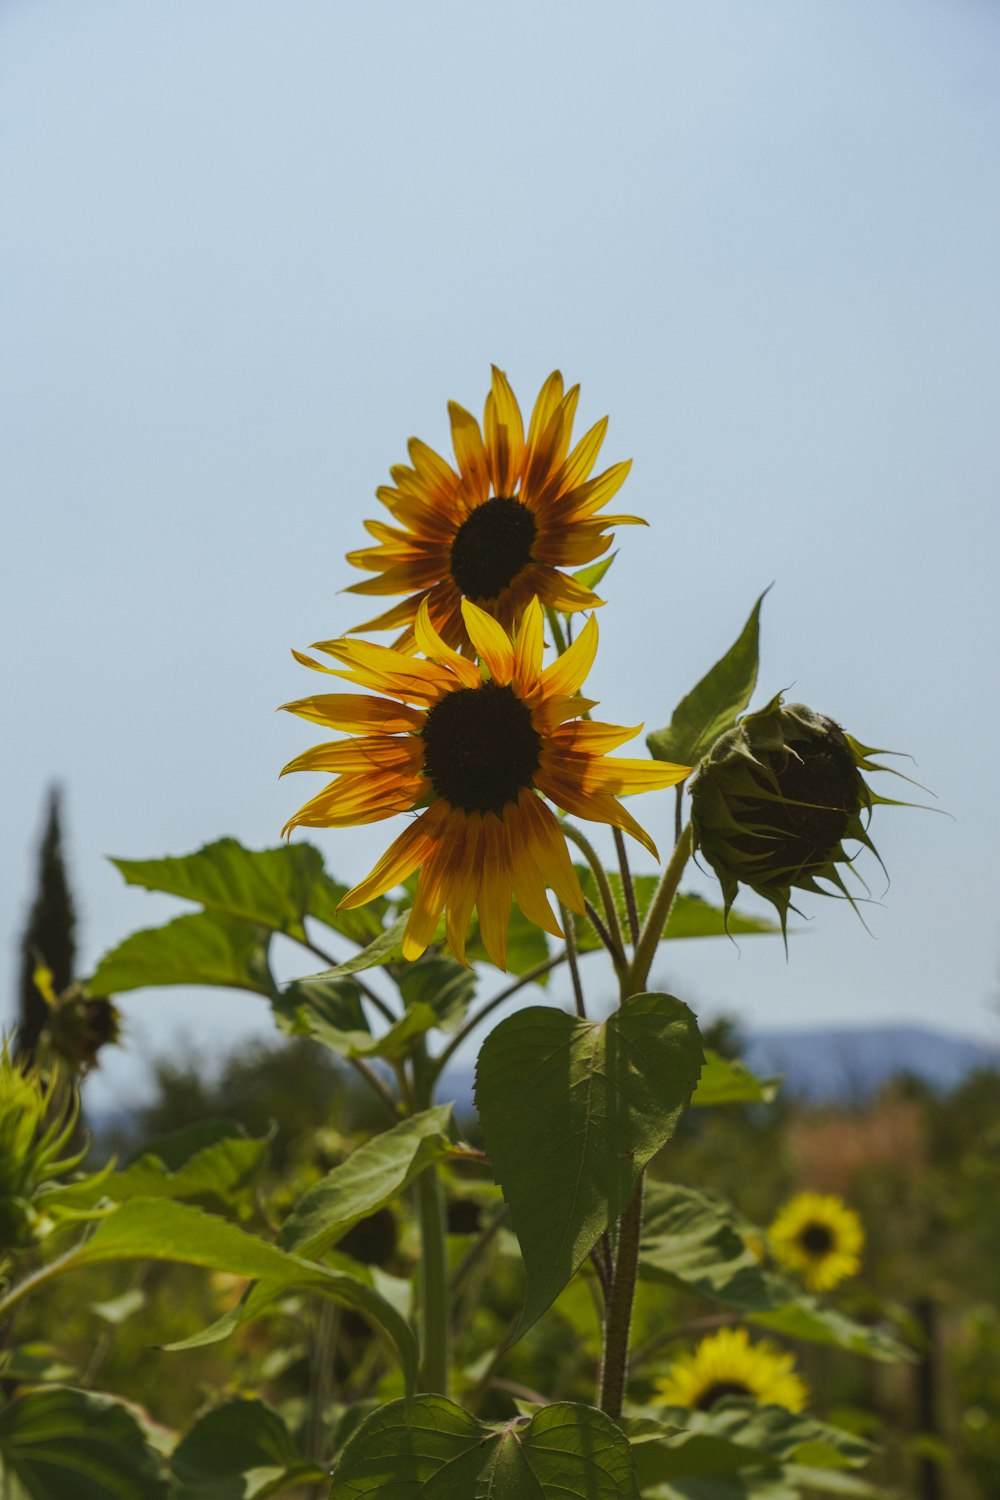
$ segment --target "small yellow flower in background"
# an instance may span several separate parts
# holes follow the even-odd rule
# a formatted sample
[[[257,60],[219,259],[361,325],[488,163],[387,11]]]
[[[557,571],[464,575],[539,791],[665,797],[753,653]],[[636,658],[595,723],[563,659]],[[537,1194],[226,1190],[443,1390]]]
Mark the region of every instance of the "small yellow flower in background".
[[[808,1289],[815,1292],[826,1292],[844,1279],[858,1273],[865,1234],[859,1216],[837,1196],[808,1192],[796,1196],[783,1206],[768,1231],[768,1241],[774,1257],[783,1267],[797,1275]]]
[[[472,646],[461,608],[462,599],[472,600],[511,631],[534,596],[552,608],[568,613],[592,608],[603,601],[562,569],[577,569],[599,558],[611,545],[610,527],[643,521],[628,515],[600,516],[596,513],[616,494],[631,468],[625,461],[590,479],[608,424],[604,417],[569,451],[579,386],[564,393],[560,372],[551,374],[540,391],[525,435],[519,406],[505,375],[495,367],[481,430],[476,418],[455,403],[448,404],[458,471],[417,438],[408,443],[412,467],[401,465],[391,469],[394,486],[379,487],[377,495],[397,523],[364,522],[377,544],[347,554],[350,564],[378,575],[347,590],[361,595],[408,595],[401,603],[350,632],[405,627],[394,648],[410,652],[416,645],[414,625],[419,605],[426,600],[431,624],[447,644],[472,655]]]
[[[794,1370],[794,1357],[766,1339],[751,1346],[747,1330],[741,1327],[724,1329],[703,1339],[693,1353],[680,1355],[670,1366],[668,1374],[654,1382],[657,1393],[662,1403],[706,1411],[727,1396],[749,1397],[763,1404],[776,1404],[794,1412],[801,1411],[808,1402],[808,1389]]]
[[[313,747],[283,769],[336,772],[334,780],[299,810],[286,826],[334,827],[375,822],[399,813],[424,809],[341,904],[354,908],[391,889],[420,867],[417,893],[403,940],[404,957],[413,960],[425,950],[444,911],[448,944],[461,962],[471,911],[476,907],[484,945],[496,965],[504,968],[511,897],[529,919],[556,936],[563,936],[545,893],[549,887],[566,906],[582,914],[585,902],[558,821],[542,797],[569,813],[628,831],[657,857],[651,838],[618,802],[617,795],[664,788],[683,780],[689,767],[604,756],[640,731],[580,719],[595,703],[577,695],[596,654],[598,631],[592,617],[568,650],[543,669],[543,615],[537,599],[528,604],[515,644],[493,618],[466,600],[461,605],[465,627],[487,673],[446,644],[430,622],[428,602],[422,600],[415,621],[415,640],[427,660],[368,643],[337,639],[314,646],[349,668],[327,667],[296,651],[301,663],[388,696],[325,694],[284,705],[290,712],[353,737]]]

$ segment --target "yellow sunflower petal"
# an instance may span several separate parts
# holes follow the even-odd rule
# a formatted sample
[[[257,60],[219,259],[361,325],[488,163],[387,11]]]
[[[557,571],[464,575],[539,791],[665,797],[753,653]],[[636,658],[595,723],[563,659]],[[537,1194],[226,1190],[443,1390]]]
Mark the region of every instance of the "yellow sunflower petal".
[[[389,734],[419,732],[423,726],[426,712],[385,698],[351,693],[315,695],[282,705],[282,709],[303,718],[342,731],[363,733],[373,731]]]
[[[561,403],[563,396],[563,380],[560,372],[557,370],[552,372],[543,384],[535,403],[529,423],[529,429],[525,449],[525,465],[529,465],[533,452],[537,447],[554,413]]]
[[[509,638],[503,629],[491,616],[467,599],[463,599],[461,605],[462,614],[469,637],[495,682],[501,685],[510,684],[514,669],[514,652]]]
[[[462,489],[469,501],[474,504],[483,503],[489,494],[490,482],[488,459],[478,422],[469,412],[455,402],[449,402],[449,412],[454,447],[462,478]]]
[[[598,640],[598,626],[595,618],[591,616],[573,643],[541,674],[545,696],[554,698],[568,696],[577,692],[588,675],[596,655]]]
[[[534,858],[532,838],[519,806],[509,806],[505,810],[503,819],[507,834],[513,881],[513,896],[524,915],[545,931],[558,938],[565,936],[547,900],[544,880]]]
[[[448,945],[458,961],[467,965],[465,942],[472,911],[478,897],[480,872],[482,865],[482,814],[475,812],[466,815],[464,822],[464,842],[457,864],[457,870],[447,897],[446,916],[446,934]]]
[[[581,916],[585,910],[583,892],[569,856],[564,835],[557,820],[541,800],[530,791],[524,790],[519,796],[518,805],[523,821],[523,829],[533,860],[546,887],[552,889],[563,904]]]
[[[462,656],[446,643],[431,622],[429,605],[426,599],[420,605],[414,621],[414,630],[417,647],[426,656],[436,661],[447,665],[465,687],[473,688],[480,686],[481,676],[474,663]]]
[[[490,812],[483,815],[483,840],[482,865],[477,903],[480,931],[484,945],[493,963],[501,970],[506,970],[506,956],[512,889],[512,875],[509,852],[504,826],[496,814]]]
[[[339,903],[340,908],[353,909],[392,889],[408,877],[432,852],[449,809],[445,803],[440,801],[434,803],[394,841],[366,877],[349,891]]]
[[[519,407],[505,374],[493,365],[492,370],[492,388],[487,398],[484,417],[484,435],[490,463],[495,494],[511,496],[521,471],[524,441],[523,424]]]
[[[527,693],[537,682],[541,669],[544,651],[544,631],[542,610],[536,596],[529,603],[522,617],[515,644],[514,657],[514,684],[520,691]]]

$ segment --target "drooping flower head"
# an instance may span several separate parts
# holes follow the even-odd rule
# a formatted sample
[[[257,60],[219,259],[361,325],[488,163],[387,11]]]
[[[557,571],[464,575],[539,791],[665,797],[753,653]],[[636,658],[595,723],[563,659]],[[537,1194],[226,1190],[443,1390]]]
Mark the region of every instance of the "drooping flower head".
[[[348,669],[330,668],[296,652],[300,662],[378,694],[322,694],[285,705],[293,713],[353,737],[314,747],[284,769],[335,772],[334,780],[300,809],[286,826],[350,826],[422,809],[364,879],[348,893],[341,905],[354,908],[395,887],[419,867],[420,875],[402,949],[407,960],[419,957],[431,940],[444,911],[448,945],[463,962],[466,930],[475,907],[485,947],[500,969],[505,965],[507,930],[512,896],[528,918],[555,936],[563,935],[545,893],[548,888],[569,908],[582,914],[585,902],[558,822],[543,797],[570,814],[620,827],[657,854],[649,836],[617,800],[618,795],[666,787],[682,780],[689,768],[658,762],[612,759],[604,755],[640,731],[580,719],[595,703],[577,695],[597,652],[597,626],[592,616],[570,648],[543,668],[543,616],[537,599],[526,608],[515,644],[497,621],[467,600],[461,604],[464,623],[483,668],[451,648],[433,628],[426,599],[415,616],[415,638],[424,659],[368,643],[340,639],[315,645]]]
[[[351,631],[405,627],[393,645],[407,652],[415,648],[414,623],[419,605],[426,600],[431,625],[451,647],[474,654],[460,605],[469,599],[511,631],[532,599],[566,613],[590,609],[603,601],[563,570],[577,569],[599,558],[610,547],[612,526],[642,521],[634,516],[597,514],[623,484],[631,464],[623,461],[590,479],[608,423],[603,418],[569,449],[579,386],[564,393],[560,372],[551,374],[540,391],[525,435],[519,406],[505,375],[495,367],[482,425],[459,404],[448,404],[457,469],[419,440],[409,440],[410,464],[392,468],[393,485],[376,490],[396,524],[368,521],[364,524],[377,544],[348,553],[348,562],[377,576],[352,586],[349,592],[377,596],[406,595],[402,602]]]
[[[859,1271],[865,1233],[858,1215],[837,1196],[806,1192],[796,1196],[783,1206],[768,1231],[768,1240],[775,1259],[799,1278],[810,1291],[825,1292]]]
[[[800,704],[785,705],[779,694],[761,710],[744,716],[736,727],[719,737],[690,783],[693,847],[703,854],[719,878],[728,912],[742,882],[774,904],[784,928],[793,888],[830,895],[817,881],[825,880],[851,900],[839,869],[852,863],[844,841],[855,841],[875,852],[866,827],[873,805],[895,803],[875,793],[860,773],[886,769],[869,757],[881,753],[859,743],[829,718]]]
[[[808,1389],[794,1370],[794,1357],[766,1339],[751,1345],[746,1328],[723,1328],[701,1340],[694,1352],[679,1355],[670,1366],[668,1373],[654,1382],[657,1393],[663,1403],[707,1412],[726,1397],[751,1398],[761,1403],[780,1405],[793,1412],[801,1411],[808,1401]]]

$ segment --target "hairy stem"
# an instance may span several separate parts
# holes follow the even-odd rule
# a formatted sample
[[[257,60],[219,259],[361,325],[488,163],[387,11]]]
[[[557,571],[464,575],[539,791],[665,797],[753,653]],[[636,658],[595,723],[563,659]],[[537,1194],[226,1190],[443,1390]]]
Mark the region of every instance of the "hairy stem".
[[[640,927],[634,887],[623,834],[616,825],[613,830],[615,845],[618,858],[629,925],[631,941],[633,946],[638,942]]]
[[[666,926],[683,871],[692,851],[691,827],[689,823],[682,831],[668,864],[664,870],[646,917],[635,951],[634,957],[623,986],[623,997],[642,992],[647,982],[652,962]]]
[[[447,1396],[448,1387],[449,1299],[444,1191],[438,1169],[432,1164],[421,1173],[416,1183],[421,1240],[420,1299],[421,1361],[419,1375],[419,1391]]]
[[[599,1403],[601,1410],[615,1421],[620,1419],[627,1378],[630,1329],[638,1267],[642,1220],[643,1179],[640,1175],[632,1197],[619,1222],[617,1251],[607,1305]]]
[[[560,918],[564,928],[566,944],[566,954],[571,976],[576,1012],[581,1019],[586,1019],[586,1011],[578,964],[578,957],[575,934],[571,915],[560,901]]]
[[[608,928],[618,953],[623,953],[624,947],[617,908],[607,875],[599,856],[584,834],[571,823],[565,822],[561,824],[564,835],[582,851],[594,876],[601,899]],[[616,952],[612,949],[612,957]]]

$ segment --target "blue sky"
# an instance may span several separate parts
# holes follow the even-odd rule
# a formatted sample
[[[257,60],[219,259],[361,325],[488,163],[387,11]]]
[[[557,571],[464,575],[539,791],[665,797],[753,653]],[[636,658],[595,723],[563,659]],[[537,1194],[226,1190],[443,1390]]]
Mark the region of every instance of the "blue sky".
[[[767,583],[760,696],[785,688],[869,742],[906,750],[950,817],[884,809],[872,829],[892,879],[866,934],[847,908],[813,901],[789,962],[774,942],[675,945],[655,976],[706,1013],[732,1009],[754,1025],[914,1021],[996,1040],[999,943],[996,677],[1000,356],[1000,13],[992,2],[581,4],[323,3],[8,0],[0,13],[0,479],[6,504],[0,590],[3,638],[2,988],[11,995],[47,782],[65,783],[71,872],[81,907],[83,968],[132,929],[167,919],[174,904],[125,889],[103,856],[179,853],[226,833],[267,846],[302,796],[276,769],[310,741],[309,729],[272,708],[311,689],[287,653],[361,619],[344,559],[411,433],[447,451],[446,400],[480,409],[492,360],[506,369],[525,406],[554,365],[582,385],[581,422],[611,414],[606,459],[634,458],[620,507],[648,517],[650,531],[625,530],[600,617],[602,647],[591,681],[607,719],[656,727],[731,639]],[[134,1089],[136,1058],[177,1038],[211,1057],[231,1038],[267,1030],[264,1007],[246,997],[153,992],[124,1002],[134,1049],[109,1066],[103,1089]],[[332,871],[354,880],[379,852],[386,826],[318,836]],[[631,804],[666,845],[670,797]]]

